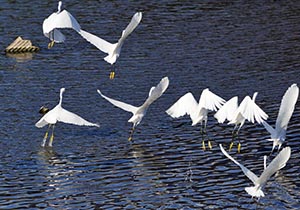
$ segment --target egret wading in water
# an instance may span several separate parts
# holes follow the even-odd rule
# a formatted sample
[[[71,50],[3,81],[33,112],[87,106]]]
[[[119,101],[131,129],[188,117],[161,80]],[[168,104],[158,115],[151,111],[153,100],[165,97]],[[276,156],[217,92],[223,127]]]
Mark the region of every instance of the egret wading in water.
[[[207,116],[209,111],[217,111],[225,102],[225,100],[213,93],[207,88],[202,91],[198,104],[191,92],[187,93],[176,101],[166,112],[169,115],[173,118],[178,118],[185,115],[189,115],[192,121],[192,127],[199,123],[201,123],[202,146],[204,151],[206,148],[204,139],[204,135],[207,134],[206,128],[208,116]],[[210,140],[208,138],[208,146],[211,150],[212,146]]]
[[[122,35],[118,42],[113,44],[99,37],[88,32],[83,30],[79,30],[79,34],[85,39],[96,47],[103,52],[108,54],[104,59],[104,60],[112,65],[115,63],[120,54],[122,46],[123,46],[125,40],[133,31],[138,25],[140,22],[142,18],[142,13],[140,12],[136,12],[138,13],[135,13],[127,27],[122,31]],[[110,79],[113,79],[115,74],[113,68],[110,74]]]
[[[89,122],[77,115],[64,109],[62,106],[62,99],[65,88],[61,88],[60,91],[60,97],[59,104],[55,106],[52,110],[48,111],[35,125],[36,127],[41,128],[45,126],[45,125],[49,125],[44,137],[43,141],[41,145],[43,147],[45,147],[48,136],[48,132],[52,126],[52,133],[48,143],[48,147],[52,147],[52,145],[54,137],[54,128],[56,123],[58,122],[62,122],[70,124],[78,125],[83,126],[93,126],[100,127],[98,126],[100,125]],[[41,108],[40,111],[41,113]]]
[[[265,196],[263,191],[262,190],[262,189],[270,177],[285,166],[290,157],[291,153],[291,148],[289,147],[284,148],[271,162],[267,167],[266,161],[266,157],[264,157],[264,168],[263,172],[260,177],[258,177],[251,171],[237,161],[227,153],[224,149],[220,143],[220,148],[223,154],[241,168],[241,169],[246,176],[251,180],[254,185],[253,187],[246,187],[245,190],[247,193],[253,197],[259,197],[257,198],[263,197]]]
[[[231,150],[233,145],[233,140],[238,137],[239,131],[244,124],[246,119],[252,123],[256,122],[260,124],[265,120],[269,117],[268,116],[255,102],[258,93],[256,91],[253,95],[252,99],[248,96],[245,97],[239,106],[238,105],[238,97],[236,96],[227,101],[218,111],[214,116],[218,121],[220,123],[224,123],[225,119],[229,121],[228,124],[235,124],[235,126],[232,132],[232,138],[229,149]],[[241,146],[241,144],[239,140],[238,147],[238,152],[240,152]]]
[[[62,11],[61,6],[62,8],[62,1],[58,1],[58,11],[53,13],[47,18],[44,20],[43,25],[43,32],[46,37],[50,39],[50,44],[49,42],[48,47],[49,49],[53,47],[54,43],[60,43],[65,41],[65,36],[57,29],[65,28],[69,28],[73,29],[78,32],[79,32],[80,28],[80,26],[76,19],[67,11],[65,10]]]
[[[150,90],[149,95],[145,102],[140,106],[138,107],[130,105],[120,101],[115,100],[104,95],[103,95],[99,89],[97,91],[101,96],[115,106],[120,108],[128,112],[130,112],[134,115],[127,121],[133,123],[133,126],[128,139],[131,142],[135,127],[141,122],[147,111],[150,105],[162,95],[166,90],[169,84],[169,80],[168,77],[164,77],[156,87],[152,87]]]
[[[271,134],[271,138],[267,140],[272,141],[273,141],[273,145],[272,150],[272,152],[277,145],[279,150],[282,144],[285,140],[286,136],[287,127],[291,117],[294,111],[295,105],[298,99],[299,91],[297,84],[292,84],[287,90],[282,98],[281,103],[279,110],[279,112],[276,120],[275,129],[266,122],[264,120],[263,124],[267,131]]]

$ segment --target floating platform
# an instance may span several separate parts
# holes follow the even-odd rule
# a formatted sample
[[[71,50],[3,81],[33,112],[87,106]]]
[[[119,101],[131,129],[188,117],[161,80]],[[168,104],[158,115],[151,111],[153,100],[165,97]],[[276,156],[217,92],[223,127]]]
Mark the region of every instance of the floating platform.
[[[32,45],[31,41],[30,40],[26,40],[22,39],[20,36],[16,38],[5,50],[6,53],[20,53],[31,52],[35,52],[39,51],[39,48]]]

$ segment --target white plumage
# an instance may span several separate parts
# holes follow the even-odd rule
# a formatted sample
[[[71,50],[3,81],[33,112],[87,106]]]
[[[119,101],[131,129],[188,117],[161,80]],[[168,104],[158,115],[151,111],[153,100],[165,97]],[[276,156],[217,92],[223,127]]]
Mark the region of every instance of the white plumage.
[[[222,152],[225,156],[231,160],[240,167],[244,174],[251,180],[254,185],[253,187],[247,187],[245,188],[246,192],[252,196],[253,197],[263,197],[265,196],[262,190],[262,188],[266,183],[269,178],[279,170],[285,167],[286,163],[289,159],[291,154],[291,150],[289,146],[283,149],[282,150],[272,161],[268,166],[266,166],[265,157],[264,160],[264,170],[260,177],[258,177],[251,171],[237,161],[227,153],[224,149],[220,143],[220,148]]]
[[[82,126],[93,126],[100,127],[98,126],[100,125],[89,122],[77,115],[64,109],[62,106],[62,99],[65,88],[61,88],[60,91],[60,100],[58,104],[51,110],[44,115],[35,125],[36,127],[41,128],[49,124],[49,127],[47,131],[43,140],[42,146],[45,146],[48,134],[48,131],[51,125],[52,126],[54,131],[54,126],[57,122],[61,122]],[[49,142],[49,146],[52,146],[53,138],[53,131]]]
[[[130,112],[134,115],[127,121],[133,123],[133,129],[141,122],[147,111],[150,105],[156,100],[164,93],[167,88],[169,84],[169,80],[168,77],[164,77],[156,87],[152,87],[149,92],[149,95],[147,99],[141,106],[137,107],[108,97],[102,94],[100,90],[98,88],[97,92],[105,99],[111,103],[115,106],[120,108],[128,112]],[[131,137],[128,139],[131,140]]]
[[[282,98],[280,107],[278,115],[276,121],[275,129],[266,122],[262,122],[267,131],[270,133],[271,137],[270,141],[273,141],[273,145],[272,152],[277,145],[279,150],[282,144],[285,140],[287,128],[289,122],[292,115],[294,111],[295,105],[297,101],[299,93],[299,89],[297,85],[298,84],[292,84],[287,90]]]
[[[99,49],[100,50],[108,54],[104,59],[106,61],[111,64],[114,64],[119,56],[123,45],[125,40],[139,24],[142,18],[142,13],[140,12],[136,12],[138,13],[135,13],[127,27],[123,30],[122,35],[118,42],[113,44],[108,42],[101,38],[88,32],[83,30],[79,30],[78,33],[89,42]]]
[[[76,19],[67,11],[65,10],[61,11],[62,2],[60,1],[59,0],[58,7],[58,11],[54,13],[52,13],[49,17],[44,20],[43,25],[43,31],[44,35],[52,41],[58,43],[63,42],[65,41],[65,37],[59,30],[59,29],[64,28],[69,28],[73,29],[78,32],[79,32],[80,28],[80,26]]]

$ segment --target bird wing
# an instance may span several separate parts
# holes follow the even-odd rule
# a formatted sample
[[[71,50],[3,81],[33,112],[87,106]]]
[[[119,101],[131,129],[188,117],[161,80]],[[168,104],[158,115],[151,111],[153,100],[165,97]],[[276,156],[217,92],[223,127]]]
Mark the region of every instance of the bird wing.
[[[62,108],[59,113],[57,117],[57,121],[66,123],[71,124],[83,126],[94,126],[99,127],[99,125],[97,124],[92,123],[87,121],[81,117],[76,114],[73,113]]]
[[[276,130],[265,121],[262,122],[262,123],[265,128],[271,135],[272,136],[274,136],[276,131]]]
[[[227,153],[224,149],[220,143],[219,146],[222,152],[225,156],[231,160],[240,167],[245,175],[255,184],[256,184],[259,178],[251,171],[237,161]]]
[[[165,78],[162,78],[158,85],[156,87],[152,87],[149,92],[149,96],[148,97],[142,106],[148,106],[156,100],[165,92],[169,85],[169,81],[168,77],[163,77]]]
[[[279,111],[276,122],[276,128],[275,126],[276,131],[280,135],[283,131],[284,135],[287,128],[289,122],[294,110],[298,97],[299,93],[299,89],[296,84],[292,84],[285,93],[281,101],[281,103]]]
[[[188,92],[190,93],[187,93],[177,100],[166,112],[169,115],[173,118],[177,118],[183,116],[187,114],[191,116],[192,120],[195,118],[196,118],[196,112],[198,104],[194,97],[192,93]]]
[[[207,88],[202,91],[199,101],[199,109],[204,108],[211,111],[215,111],[221,107],[225,102],[225,100],[213,93]]]
[[[48,124],[48,122],[46,122],[46,121],[43,116],[35,125],[36,127],[41,128]]]
[[[238,108],[238,111],[244,118],[253,123],[256,121],[260,124],[269,117],[268,116],[249,96],[246,96],[243,100]]]
[[[218,121],[220,123],[224,123],[225,120],[231,121],[233,119],[234,115],[234,114],[238,108],[238,97],[236,96],[229,100],[218,110],[214,116]]]
[[[100,90],[97,90],[98,93],[105,99],[117,107],[118,107],[126,111],[130,112],[134,114],[138,109],[138,107],[133,106],[129,104],[127,104],[123,102],[112,99],[102,94]]]
[[[124,41],[133,30],[137,27],[140,22],[142,18],[142,13],[140,12],[136,12],[138,13],[135,13],[130,22],[127,26],[122,32],[122,35],[118,42],[119,42],[119,43]]]
[[[117,44],[112,44],[101,38],[95,35],[83,30],[79,30],[78,33],[85,39],[96,47],[100,50],[108,54],[109,54],[115,49],[116,45]]]
[[[263,184],[275,173],[282,168],[285,167],[286,163],[289,159],[291,154],[291,148],[289,147],[287,147],[281,150],[281,151],[272,161],[263,172],[259,178],[259,179],[257,182],[257,183],[262,185]]]
[[[44,20],[43,25],[43,30],[44,34],[47,33],[51,33],[49,32],[56,28],[71,28],[77,31],[77,33],[80,29],[80,26],[76,19],[67,11],[65,10],[61,11],[63,12],[58,13],[54,13]]]

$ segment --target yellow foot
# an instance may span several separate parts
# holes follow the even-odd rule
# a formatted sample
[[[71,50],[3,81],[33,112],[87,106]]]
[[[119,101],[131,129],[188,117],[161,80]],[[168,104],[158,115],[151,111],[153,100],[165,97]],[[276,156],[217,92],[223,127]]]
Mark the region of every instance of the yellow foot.
[[[54,45],[54,43],[56,42],[53,41],[49,42],[48,47],[48,49],[51,49]]]
[[[229,151],[231,151],[232,148],[234,143],[232,142],[231,142],[229,147]]]
[[[132,137],[130,136],[128,139],[128,141],[132,141]]]
[[[113,71],[111,72],[110,73],[109,79],[110,77],[110,79],[114,79],[115,75],[115,72]]]
[[[208,141],[208,146],[211,150],[212,148],[212,146],[211,141]]]
[[[241,144],[239,142],[238,144],[238,153],[240,153],[241,148]]]
[[[203,140],[202,142],[202,149],[205,150],[206,150],[205,142]]]

